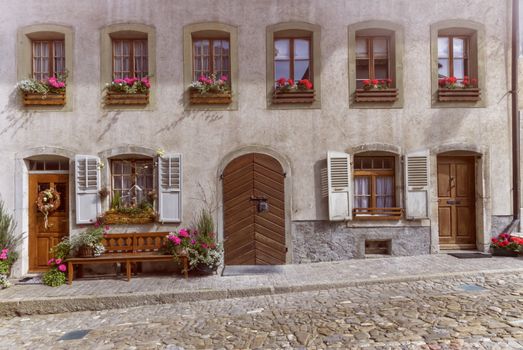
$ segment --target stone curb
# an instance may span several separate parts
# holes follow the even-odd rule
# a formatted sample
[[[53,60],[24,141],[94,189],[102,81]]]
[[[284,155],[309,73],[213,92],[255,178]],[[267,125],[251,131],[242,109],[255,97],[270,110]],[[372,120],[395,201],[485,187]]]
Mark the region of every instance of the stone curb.
[[[485,277],[500,274],[523,273],[523,268],[516,268],[512,269],[503,269],[428,274],[399,277],[390,277],[370,279],[364,279],[340,282],[282,286],[259,287],[217,290],[202,290],[158,293],[148,292],[140,292],[129,294],[115,295],[43,298],[9,301],[0,301],[0,317],[11,317],[41,314],[50,314],[85,311],[97,311],[111,309],[174,303],[237,298],[312,291],[316,291],[378,284],[451,279],[456,278]]]

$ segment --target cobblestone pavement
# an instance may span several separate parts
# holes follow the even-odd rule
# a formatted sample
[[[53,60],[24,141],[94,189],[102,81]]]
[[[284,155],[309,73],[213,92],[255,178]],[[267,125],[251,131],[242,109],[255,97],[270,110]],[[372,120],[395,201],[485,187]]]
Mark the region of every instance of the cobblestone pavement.
[[[490,275],[486,277],[459,277],[436,280],[376,284],[320,291],[162,305],[145,306],[123,309],[0,319],[0,349],[171,349],[256,349],[297,348],[318,349],[331,348],[356,349],[523,349],[523,273],[501,275]],[[80,330],[91,330],[82,340],[57,340],[69,331]]]

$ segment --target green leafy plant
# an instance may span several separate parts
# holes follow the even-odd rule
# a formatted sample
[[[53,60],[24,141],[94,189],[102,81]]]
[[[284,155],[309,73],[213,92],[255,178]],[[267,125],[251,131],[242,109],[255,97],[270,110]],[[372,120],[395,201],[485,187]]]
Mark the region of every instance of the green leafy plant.
[[[73,236],[70,240],[70,250],[74,255],[77,251],[83,247],[93,248],[95,255],[99,255],[103,253],[105,249],[102,243],[103,236],[106,234],[110,227],[101,225],[98,221],[96,223],[89,227],[83,232],[77,235]],[[62,248],[65,252],[66,247]]]
[[[205,76],[203,75],[198,78],[198,80],[192,82],[189,87],[190,90],[198,92],[203,95],[210,93],[225,93],[230,92],[230,86],[228,83],[228,77],[225,75],[223,75],[218,79],[214,73],[209,76]]]
[[[202,236],[208,237],[212,234],[214,233],[214,221],[211,212],[207,209],[202,209],[199,214],[194,225],[193,225],[195,230]]]
[[[122,208],[122,202],[121,193],[119,192],[115,192],[113,195],[111,203],[111,209],[119,209],[121,206]]]
[[[13,264],[17,260],[18,256],[16,249],[22,241],[24,235],[16,233],[16,223],[13,216],[9,213],[8,213],[3,200],[0,200],[0,249],[7,249],[9,252],[9,264]]]
[[[70,256],[71,250],[71,241],[66,237],[56,245],[50,249],[50,252],[53,257],[57,259],[65,259]]]
[[[65,273],[61,271],[56,268],[51,268],[51,270],[50,270],[44,274],[42,279],[44,284],[49,286],[56,287],[57,287],[66,283],[66,278]]]
[[[112,92],[118,92],[130,94],[147,93],[151,86],[149,79],[149,77],[144,77],[140,79],[133,77],[134,78],[115,79],[110,83],[105,85],[105,89]]]

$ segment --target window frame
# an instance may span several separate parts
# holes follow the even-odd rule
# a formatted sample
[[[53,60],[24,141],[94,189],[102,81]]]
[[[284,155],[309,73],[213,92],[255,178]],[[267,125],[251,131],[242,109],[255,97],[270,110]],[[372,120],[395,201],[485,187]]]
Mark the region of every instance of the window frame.
[[[449,73],[449,77],[454,77],[454,49],[453,45],[454,41],[454,38],[462,39],[464,42],[464,54],[462,58],[464,61],[464,76],[470,76],[470,40],[471,40],[470,36],[460,35],[442,35],[438,34],[438,52],[437,56],[438,60],[438,79],[439,77],[439,59],[448,59]],[[448,50],[449,54],[448,57],[439,57],[439,38],[444,38],[448,39]],[[463,81],[463,79],[458,79],[458,81]]]
[[[366,59],[369,63],[368,74],[369,77],[365,79],[358,79],[357,74],[358,61],[359,59],[356,51],[356,85],[358,88],[358,81],[369,80],[376,79],[375,74],[375,61],[374,56],[373,43],[375,39],[385,39],[387,48],[387,76],[385,79],[391,79],[391,40],[390,36],[380,35],[356,35],[356,44],[357,44],[358,39],[365,39],[367,44],[368,58]],[[378,79],[383,80],[383,78]]]
[[[119,41],[123,42],[127,41],[130,42],[129,51],[129,78],[137,77],[137,78],[148,77],[149,75],[148,71],[143,72],[141,73],[145,75],[139,77],[136,74],[136,64],[135,60],[136,58],[134,54],[135,50],[135,42],[142,42],[147,49],[147,56],[145,56],[147,59],[147,70],[148,68],[149,64],[148,38],[111,38],[112,52],[112,79],[119,79],[115,75],[115,62],[116,58],[115,51],[115,42]],[[120,80],[126,77],[121,77]]]
[[[227,57],[229,58],[228,62],[227,73],[228,80],[227,83],[230,84],[231,64],[231,46],[230,37],[218,37],[214,38],[204,37],[198,37],[196,38],[192,38],[192,76],[195,81],[199,78],[195,74],[196,51],[195,42],[198,41],[209,41],[209,74],[216,74],[214,67],[214,41],[227,41],[229,45],[229,54]],[[224,57],[222,54],[220,57]],[[203,57],[203,55],[200,56]]]
[[[156,176],[156,172],[154,168],[154,159],[150,157],[143,157],[139,158],[133,157],[128,158],[116,158],[110,159],[110,173],[111,195],[111,199],[114,198],[115,191],[119,191],[122,197],[122,193],[125,189],[122,188],[118,189],[115,188],[115,176],[121,176],[123,181],[124,176],[130,176],[131,184],[129,190],[133,188],[137,184],[136,165],[137,162],[150,163],[151,165],[152,172],[150,175],[152,178],[152,188],[143,188],[143,193],[146,199],[148,191],[155,191]],[[123,173],[123,169],[121,174],[114,174],[114,169],[115,163],[113,162],[122,162],[122,167],[124,162],[129,162],[130,164],[131,171],[130,175]],[[154,205],[154,202],[149,204]],[[149,176],[148,174],[143,176]],[[136,205],[140,205],[137,202]]]
[[[309,59],[308,57],[309,65],[309,74],[308,78],[303,78],[308,80],[314,84],[314,68],[313,45],[312,32],[310,36],[303,36],[289,37],[285,36],[279,37],[275,37],[273,41],[274,53],[276,49],[276,40],[289,40],[289,75],[290,75],[287,79],[293,79],[296,83],[299,79],[295,78],[295,47],[294,42],[296,39],[300,40],[304,40],[308,41],[309,45]],[[276,72],[276,55],[274,55],[273,62],[274,72]],[[281,77],[274,76],[274,82]]]
[[[64,74],[66,70],[65,41],[65,39],[31,39],[32,52],[32,56],[31,75],[33,79],[42,80],[46,78],[38,79],[36,78],[36,74],[43,75],[43,72],[35,73],[35,45],[38,43],[48,43],[49,47],[48,56],[47,55],[48,63],[48,77],[57,77],[57,74]],[[56,72],[55,61],[55,45],[58,41],[62,44],[63,56],[59,57],[63,58],[64,64],[63,62],[64,71],[59,73]],[[44,57],[43,55],[39,57]]]

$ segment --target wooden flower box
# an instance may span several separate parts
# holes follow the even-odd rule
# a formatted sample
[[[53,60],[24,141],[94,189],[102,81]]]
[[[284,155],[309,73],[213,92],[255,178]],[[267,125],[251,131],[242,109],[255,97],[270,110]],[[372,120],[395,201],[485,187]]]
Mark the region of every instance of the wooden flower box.
[[[379,103],[386,102],[395,102],[398,98],[398,89],[394,88],[389,88],[385,89],[356,89],[355,96],[355,102],[375,102]]]
[[[50,105],[61,106],[65,105],[66,99],[65,92],[57,93],[38,94],[34,93],[29,93],[23,92],[23,106],[46,106]]]
[[[105,212],[101,218],[104,225],[117,225],[121,224],[126,225],[136,225],[152,223],[155,221],[156,217],[155,213],[151,210],[152,211],[144,211],[140,213],[131,214],[127,213],[120,212],[116,210],[110,210]]]
[[[460,89],[462,88],[454,89],[440,88],[438,91],[438,101],[443,102],[475,102],[481,100],[481,93],[479,88],[472,88]]]
[[[142,93],[130,94],[121,92],[107,91],[105,101],[105,105],[147,105],[149,102],[149,93]]]
[[[272,99],[272,104],[312,104],[315,100],[315,90],[290,90],[286,91],[277,89],[274,92]]]
[[[225,105],[230,104],[232,100],[232,96],[230,92],[220,93],[208,93],[202,94],[198,91],[190,90],[190,104],[197,105],[204,105],[208,104],[213,105]]]

